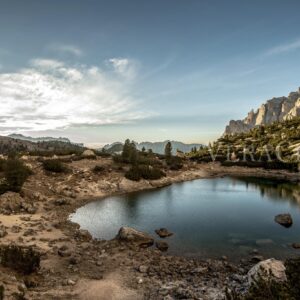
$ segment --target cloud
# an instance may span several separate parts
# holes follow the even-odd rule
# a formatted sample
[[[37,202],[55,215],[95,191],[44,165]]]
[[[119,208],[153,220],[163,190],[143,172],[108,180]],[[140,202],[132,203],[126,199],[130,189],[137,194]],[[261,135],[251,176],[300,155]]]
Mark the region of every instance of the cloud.
[[[54,44],[49,47],[51,50],[60,52],[73,55],[79,57],[83,55],[83,51],[78,47],[73,45],[59,44]]]
[[[268,50],[264,53],[264,56],[268,56],[277,55],[285,53],[299,49],[300,49],[300,39],[299,39],[292,42],[280,45],[272,48]]]
[[[136,76],[138,71],[139,65],[140,64],[136,61],[131,59],[125,58],[112,58],[107,61],[108,66],[109,65],[113,67],[114,72],[123,77],[129,79],[134,79]]]
[[[131,96],[131,91],[124,81],[112,76],[96,66],[71,66],[59,61],[46,59],[35,59],[30,62],[30,67],[11,73],[0,73],[0,88],[1,110],[0,117],[2,134],[20,130],[38,131],[58,129],[75,126],[96,126],[110,124],[118,124],[132,122],[146,117],[150,114],[139,110],[137,101]]]

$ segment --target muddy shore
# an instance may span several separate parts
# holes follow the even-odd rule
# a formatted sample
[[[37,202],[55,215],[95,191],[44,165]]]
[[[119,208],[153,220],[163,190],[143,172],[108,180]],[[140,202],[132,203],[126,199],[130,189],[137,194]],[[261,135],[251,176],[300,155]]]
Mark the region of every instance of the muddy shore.
[[[259,260],[256,253],[238,264],[233,264],[224,257],[219,260],[197,260],[171,256],[154,248],[142,249],[134,245],[115,241],[94,240],[87,232],[80,230],[79,226],[68,220],[70,214],[83,205],[94,200],[113,195],[162,187],[177,182],[230,175],[235,176],[255,176],[300,182],[300,175],[284,171],[270,171],[237,167],[222,167],[217,164],[188,164],[180,171],[169,171],[166,177],[161,180],[133,182],[124,178],[124,171],[115,166],[110,158],[99,158],[95,160],[83,160],[69,163],[70,173],[57,175],[46,173],[36,159],[30,158],[25,161],[35,171],[25,184],[21,194],[23,203],[20,211],[3,211],[0,217],[1,224],[7,233],[0,240],[1,244],[14,243],[23,246],[32,246],[42,254],[41,268],[38,273],[26,277],[9,269],[0,267],[0,280],[5,289],[6,299],[15,299],[13,295],[24,295],[26,299],[171,299],[175,298],[192,299],[223,299],[227,286],[242,289],[248,269]],[[96,175],[92,170],[95,165],[104,166],[105,171]],[[35,208],[30,211],[28,207]]]

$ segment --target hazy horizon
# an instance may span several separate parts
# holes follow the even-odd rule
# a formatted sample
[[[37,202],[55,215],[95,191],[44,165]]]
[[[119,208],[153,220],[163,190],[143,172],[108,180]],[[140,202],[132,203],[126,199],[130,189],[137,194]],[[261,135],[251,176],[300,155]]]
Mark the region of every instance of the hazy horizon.
[[[221,135],[230,119],[243,119],[251,109],[256,109],[264,102],[273,97],[286,96],[300,86],[298,71],[300,59],[300,20],[299,16],[300,2],[295,0],[240,1],[236,0],[190,1],[169,0],[163,1],[151,1],[135,0],[127,1],[59,0],[45,1],[29,0],[22,2],[15,0],[0,0],[1,7],[0,16],[0,99],[1,103],[0,126],[0,135],[18,133],[35,137],[45,136],[66,137],[75,142],[104,145],[129,138],[138,142],[174,140],[190,143],[207,143],[216,139]]]

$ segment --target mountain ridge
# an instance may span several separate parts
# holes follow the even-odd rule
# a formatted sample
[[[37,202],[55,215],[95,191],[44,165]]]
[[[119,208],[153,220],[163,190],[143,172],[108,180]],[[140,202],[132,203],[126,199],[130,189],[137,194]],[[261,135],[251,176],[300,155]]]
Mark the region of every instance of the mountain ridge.
[[[135,143],[138,150],[142,150],[144,146],[145,150],[153,149],[152,150],[154,153],[163,154],[166,145],[169,141],[169,140],[164,140],[166,141],[158,142],[139,142],[141,143],[135,142]],[[185,153],[190,152],[192,148],[198,148],[204,145],[199,143],[194,143],[188,144],[178,141],[170,141],[171,142],[172,146],[172,150],[173,154],[176,154],[177,149]],[[103,147],[106,151],[120,152],[122,149],[123,143],[119,142],[115,142],[115,143],[110,144]]]

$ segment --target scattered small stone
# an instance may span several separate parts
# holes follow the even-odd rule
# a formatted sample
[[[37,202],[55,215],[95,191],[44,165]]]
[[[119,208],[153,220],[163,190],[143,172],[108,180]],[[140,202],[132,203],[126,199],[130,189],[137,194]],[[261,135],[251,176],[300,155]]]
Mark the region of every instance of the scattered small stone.
[[[77,283],[76,282],[70,279],[67,280],[67,285],[69,285],[73,286]]]
[[[256,255],[252,257],[251,256],[251,261],[254,262],[259,262],[264,260],[264,257],[260,255]]]
[[[300,249],[300,243],[293,243],[292,246],[294,249]]]
[[[143,283],[143,279],[142,278],[138,278],[137,281],[138,284],[142,284]]]
[[[156,242],[156,246],[160,251],[164,251],[163,252],[168,250],[169,246],[168,243],[167,243],[163,241],[158,241]]]
[[[139,268],[139,272],[142,273],[147,273],[148,269],[148,267],[144,265],[141,265]]]

